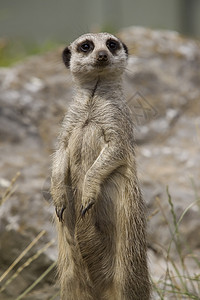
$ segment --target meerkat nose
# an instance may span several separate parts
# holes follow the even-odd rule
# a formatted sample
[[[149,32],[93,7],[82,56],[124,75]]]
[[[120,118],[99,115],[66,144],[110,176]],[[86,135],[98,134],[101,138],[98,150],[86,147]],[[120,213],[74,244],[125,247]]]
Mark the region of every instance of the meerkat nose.
[[[107,51],[103,50],[99,50],[101,51],[98,51],[97,56],[97,60],[100,61],[107,61],[108,59],[108,55]]]

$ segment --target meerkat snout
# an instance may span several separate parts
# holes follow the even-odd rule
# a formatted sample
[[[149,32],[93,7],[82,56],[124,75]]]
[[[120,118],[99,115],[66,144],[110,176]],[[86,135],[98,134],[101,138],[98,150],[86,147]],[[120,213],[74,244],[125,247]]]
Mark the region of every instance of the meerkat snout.
[[[108,52],[104,50],[101,50],[97,52],[97,59],[100,63],[101,62],[104,61],[102,62],[108,61]]]

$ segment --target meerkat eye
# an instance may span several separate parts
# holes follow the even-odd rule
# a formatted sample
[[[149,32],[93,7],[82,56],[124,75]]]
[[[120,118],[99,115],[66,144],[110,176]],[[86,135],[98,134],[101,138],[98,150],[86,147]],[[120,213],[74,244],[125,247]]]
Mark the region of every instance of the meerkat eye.
[[[78,51],[84,52],[88,52],[93,50],[94,48],[94,44],[90,41],[86,41],[82,43],[81,43],[78,48],[80,50]]]
[[[90,48],[90,44],[88,43],[83,43],[80,48],[81,48],[82,51],[87,52]]]
[[[108,48],[111,52],[114,52],[120,48],[120,45],[117,41],[110,39],[106,42],[106,44]]]

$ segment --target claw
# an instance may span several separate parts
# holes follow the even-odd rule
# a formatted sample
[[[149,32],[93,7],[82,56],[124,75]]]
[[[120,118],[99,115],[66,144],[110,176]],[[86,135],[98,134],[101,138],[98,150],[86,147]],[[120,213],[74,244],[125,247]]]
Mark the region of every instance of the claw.
[[[87,211],[89,211],[89,209],[91,209],[94,204],[94,202],[91,202],[84,208],[82,204],[81,209],[81,217],[84,217]]]
[[[66,206],[63,206],[60,210],[57,206],[56,209],[55,207],[57,218],[58,216],[59,222],[63,222],[63,215],[64,211],[66,208]]]

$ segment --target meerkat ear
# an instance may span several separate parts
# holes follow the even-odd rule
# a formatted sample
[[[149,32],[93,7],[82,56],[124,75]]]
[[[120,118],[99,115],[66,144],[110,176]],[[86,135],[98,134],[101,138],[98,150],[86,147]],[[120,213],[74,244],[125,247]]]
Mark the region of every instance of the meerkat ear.
[[[122,42],[123,47],[128,58],[128,53],[129,55],[128,51],[128,47]]]
[[[67,68],[71,67],[70,66],[71,52],[68,47],[66,47],[63,52],[62,54],[62,58],[64,63]]]

